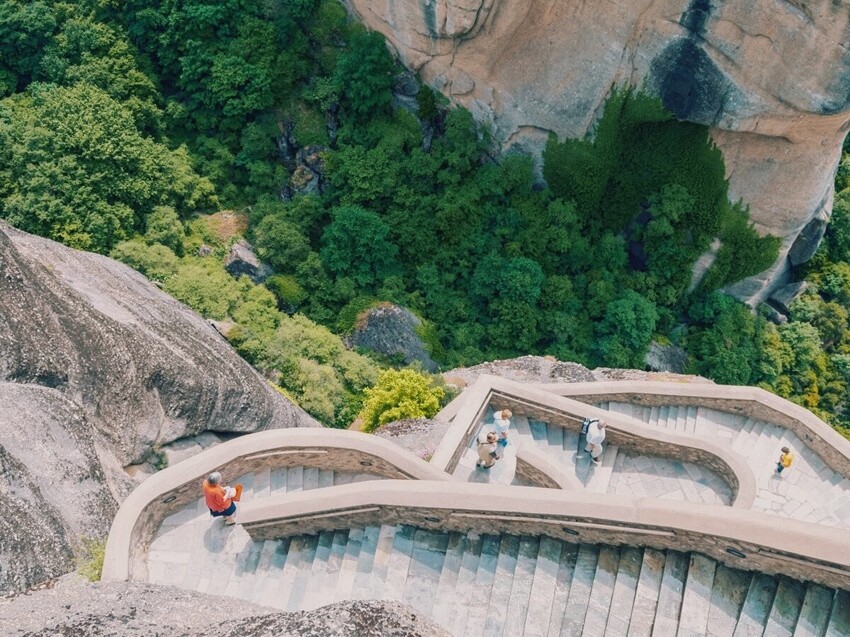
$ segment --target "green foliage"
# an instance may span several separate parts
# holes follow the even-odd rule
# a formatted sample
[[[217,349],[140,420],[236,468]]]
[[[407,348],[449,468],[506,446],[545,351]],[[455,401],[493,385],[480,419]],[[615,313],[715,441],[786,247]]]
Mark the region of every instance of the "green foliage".
[[[363,289],[374,290],[380,282],[395,271],[397,248],[389,239],[389,226],[376,214],[358,206],[342,206],[332,211],[332,221],[323,234],[321,255],[322,261],[330,272],[340,277],[348,277]]]
[[[375,386],[366,390],[364,403],[360,416],[363,420],[363,430],[370,432],[383,425],[397,420],[413,418],[430,418],[438,412],[444,395],[444,389],[440,386],[435,386],[429,377],[412,369],[388,370],[381,373]]]
[[[648,300],[632,290],[626,290],[618,298],[607,305],[604,317],[597,327],[597,354],[604,364],[611,367],[641,367],[658,318],[655,306]]]
[[[756,370],[759,358],[759,332],[764,321],[753,316],[746,306],[725,295],[715,293],[690,307],[689,316],[692,326],[688,333],[686,345],[691,358],[691,372],[711,378],[719,383],[746,385],[760,376]]]
[[[91,582],[98,582],[101,578],[105,556],[106,542],[106,538],[101,538],[82,536],[75,552],[76,556],[76,570],[79,575]]]
[[[104,92],[90,85],[80,84],[69,88],[35,84],[28,92],[0,102],[0,144],[5,150],[0,160],[0,215],[19,228],[58,240],[77,248],[105,251],[142,228],[143,217],[156,206],[169,206],[186,213],[215,204],[212,185],[194,173],[185,154],[172,150],[140,134],[130,112]]]
[[[358,29],[352,36],[349,42],[349,48],[340,56],[335,72],[334,81],[339,92],[342,104],[355,118],[362,120],[388,111],[392,100],[392,78],[394,64],[381,34]]]
[[[179,259],[171,249],[161,244],[150,245],[146,242],[135,239],[134,240],[121,242],[116,245],[111,252],[109,256],[126,264],[144,274],[152,280],[161,282],[176,273],[179,267]]]

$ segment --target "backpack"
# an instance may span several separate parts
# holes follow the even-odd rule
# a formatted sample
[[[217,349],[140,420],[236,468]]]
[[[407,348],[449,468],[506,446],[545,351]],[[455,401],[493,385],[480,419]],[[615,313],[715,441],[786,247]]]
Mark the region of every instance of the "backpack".
[[[599,423],[599,419],[594,419],[584,418],[581,424],[581,435],[587,435],[590,425],[595,422]]]

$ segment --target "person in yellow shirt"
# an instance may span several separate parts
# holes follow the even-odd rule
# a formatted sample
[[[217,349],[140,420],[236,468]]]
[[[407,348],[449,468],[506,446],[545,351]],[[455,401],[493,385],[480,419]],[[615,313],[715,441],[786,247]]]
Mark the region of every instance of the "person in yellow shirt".
[[[790,451],[789,447],[782,447],[781,450],[782,453],[777,463],[776,468],[776,474],[781,474],[785,468],[786,469],[792,465],[793,461],[793,456]]]

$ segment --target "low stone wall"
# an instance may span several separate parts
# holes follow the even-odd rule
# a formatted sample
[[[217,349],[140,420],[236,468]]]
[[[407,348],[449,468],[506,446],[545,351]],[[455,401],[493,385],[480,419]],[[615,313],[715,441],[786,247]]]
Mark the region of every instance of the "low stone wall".
[[[546,454],[527,444],[520,444],[516,454],[516,465],[515,476],[532,484],[539,487],[577,491],[583,490],[584,486],[576,477],[565,472],[552,461]]]
[[[102,579],[109,581],[142,580],[146,578],[146,555],[155,533],[164,519],[201,495],[203,479],[213,471],[221,471],[226,481],[232,481],[240,475],[264,470],[299,466],[343,472],[366,473],[391,479],[447,481],[452,478],[416,456],[385,440],[363,433],[323,429],[278,429],[247,435],[219,445],[153,475],[134,490],[121,506],[109,533]]]
[[[624,382],[612,381],[608,382],[545,385],[546,390],[589,404],[612,401],[648,406],[674,405],[679,406],[700,406],[749,417],[782,426],[795,434],[832,470],[850,478],[850,442],[826,423],[804,408],[760,388],[706,384],[688,384],[669,382]]]
[[[431,464],[448,474],[453,472],[465,451],[470,445],[484,418],[489,401],[490,390],[487,383],[478,382],[471,387],[467,389],[447,407],[454,414],[450,426],[430,460]],[[439,419],[443,412],[436,415]]]
[[[312,533],[333,528],[341,529],[367,526],[407,524],[421,528],[468,533],[549,536],[571,543],[580,543],[635,546],[703,553],[732,568],[763,572],[845,589],[850,588],[850,545],[839,530],[788,520],[778,521],[760,513],[680,502],[671,503],[655,500],[632,500],[616,496],[600,499],[598,495],[528,487],[501,486],[497,491],[490,485],[453,482],[449,483],[403,482],[389,480],[364,487],[355,484],[332,487],[319,492],[284,494],[246,505],[241,514],[242,524],[253,540],[258,541]]]

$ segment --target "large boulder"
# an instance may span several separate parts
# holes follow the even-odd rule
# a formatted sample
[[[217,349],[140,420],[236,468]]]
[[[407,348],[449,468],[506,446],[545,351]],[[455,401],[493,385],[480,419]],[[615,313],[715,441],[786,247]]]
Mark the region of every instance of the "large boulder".
[[[381,303],[365,312],[360,316],[353,332],[346,342],[351,346],[360,347],[390,357],[400,357],[403,362],[407,364],[418,362],[429,372],[436,372],[437,366],[430,356],[422,339],[417,331],[423,322],[407,309],[390,303]]]
[[[794,264],[811,256],[831,210],[834,174],[850,114],[850,48],[846,47],[850,2],[829,0],[735,0],[713,3],[706,0],[635,0],[600,3],[575,0],[396,0],[347,0],[349,6],[368,26],[385,34],[404,63],[429,83],[490,125],[496,139],[505,145],[540,150],[550,130],[562,137],[582,137],[592,126],[613,85],[642,85],[656,94],[679,118],[711,126],[712,138],[724,154],[731,198],[747,201],[758,231],[784,238],[778,263],[751,284],[729,289],[740,298],[754,303],[765,297],[790,266],[787,255],[804,227],[807,236],[793,251]]]
[[[207,431],[246,432],[289,426],[318,426],[315,420],[272,389],[206,321],[150,283],[145,277],[120,263],[99,255],[75,251],[60,244],[17,231],[0,221],[0,421],[0,584],[0,591],[19,590],[72,568],[75,544],[84,536],[104,537],[117,505],[133,486],[122,467],[143,461],[152,448]]]

